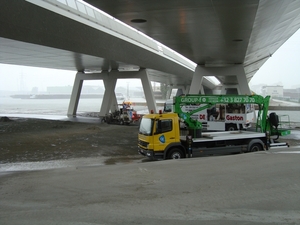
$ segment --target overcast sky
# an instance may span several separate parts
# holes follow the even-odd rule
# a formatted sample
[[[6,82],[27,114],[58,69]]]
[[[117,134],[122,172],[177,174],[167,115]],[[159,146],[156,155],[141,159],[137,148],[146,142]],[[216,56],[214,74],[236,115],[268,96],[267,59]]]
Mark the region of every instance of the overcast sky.
[[[300,87],[300,58],[298,54],[300,53],[300,29],[294,35],[281,46],[273,55],[259,70],[254,76],[250,82],[250,85],[262,84],[273,85],[282,84],[285,88],[289,88]]]
[[[264,64],[251,80],[250,85],[266,84],[271,85],[275,85],[280,84],[284,86],[284,88],[291,88],[300,87],[300,58],[298,55],[300,52],[300,30],[297,31],[273,56]],[[39,87],[39,91],[46,91],[47,86],[62,86],[73,85],[76,72],[59,70],[38,68],[0,64],[0,76],[1,80],[0,85],[0,90],[18,91],[25,90],[29,91],[34,87]],[[118,81],[117,86],[127,86],[129,81],[129,86],[133,87],[141,85],[140,80],[134,79],[132,80],[128,80]],[[86,85],[91,85],[94,83],[98,86],[102,81],[89,81],[83,83]]]

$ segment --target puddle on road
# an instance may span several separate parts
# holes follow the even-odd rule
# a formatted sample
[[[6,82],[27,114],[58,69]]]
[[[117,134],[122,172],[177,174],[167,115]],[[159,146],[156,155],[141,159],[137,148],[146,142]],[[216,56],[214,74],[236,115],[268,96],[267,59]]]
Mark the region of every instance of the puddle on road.
[[[10,163],[0,164],[0,175],[6,174],[6,173],[10,172],[31,171],[46,170],[50,169],[67,168],[78,167],[76,168],[89,167],[101,166],[121,164],[139,163],[148,162],[149,159],[142,158],[135,157],[137,158],[115,157],[96,157],[94,158],[81,158],[62,160],[41,161],[35,162],[26,162]]]
[[[78,159],[58,160],[49,161],[31,162],[7,163],[3,164],[0,165],[0,173],[5,172],[30,171],[39,170],[43,170],[61,168],[74,167],[95,166],[100,166],[105,165],[104,161],[107,159],[103,157],[100,158],[82,158]]]

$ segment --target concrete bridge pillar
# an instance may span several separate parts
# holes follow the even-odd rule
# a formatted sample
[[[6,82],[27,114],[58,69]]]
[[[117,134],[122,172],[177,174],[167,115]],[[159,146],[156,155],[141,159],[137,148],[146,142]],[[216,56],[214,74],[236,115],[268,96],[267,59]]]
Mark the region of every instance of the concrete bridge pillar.
[[[83,84],[83,80],[103,80],[104,85],[105,87],[105,91],[103,97],[102,104],[100,107],[100,116],[105,116],[111,109],[111,113],[112,112],[118,109],[118,105],[114,89],[115,90],[117,79],[132,79],[136,78],[141,79],[145,95],[147,105],[149,111],[154,109],[154,112],[157,112],[156,103],[153,92],[151,82],[149,78],[145,69],[137,71],[120,72],[116,70],[108,71],[100,73],[86,74],[82,72],[77,72],[74,83],[70,100],[67,115],[70,116],[76,116],[78,105]]]
[[[70,100],[68,109],[67,114],[69,116],[76,116],[77,109],[81,91],[82,90],[83,80],[83,76],[84,74],[80,72],[77,72],[77,75],[76,73],[74,83],[73,87]]]
[[[117,108],[117,103],[115,93],[114,91],[116,83],[116,79],[112,78],[110,78],[108,72],[99,73],[87,74],[86,74],[82,72],[77,72],[76,74],[74,83],[69,104],[67,115],[70,116],[76,116],[79,101],[82,88],[84,79],[85,80],[103,80],[104,82],[105,88],[105,92],[103,97],[102,106],[98,108],[100,108],[100,116],[104,116],[109,110],[109,109],[114,110],[116,106]]]
[[[247,80],[243,65],[238,65],[223,67],[211,67],[199,66],[199,64],[196,68],[195,73],[194,73],[189,94],[200,94],[198,93],[204,94],[204,90],[202,84],[204,75],[205,76],[229,76],[233,77],[231,78],[229,83],[223,83],[222,86],[221,94],[231,94],[250,95],[251,93]]]
[[[243,66],[241,71],[241,68],[239,69],[241,73],[242,74],[237,76],[237,77],[239,88],[239,94],[242,95],[251,95],[252,93],[249,86],[246,76]]]
[[[105,91],[103,97],[102,104],[100,108],[100,116],[105,116],[105,114],[109,113],[109,109],[112,113],[113,112],[118,109],[117,101],[116,99],[115,92],[115,88],[117,80],[118,79],[114,78],[112,72],[110,72],[103,80]]]
[[[189,93],[190,87],[191,86],[178,86],[177,89],[178,87],[177,91],[176,96],[185,95],[187,95]]]
[[[156,102],[154,96],[153,90],[152,87],[151,82],[147,74],[147,71],[145,69],[138,71],[138,76],[140,77],[142,84],[145,95],[146,100],[149,112],[152,110],[155,112],[157,112]]]
[[[203,76],[204,78],[205,74],[202,67],[201,66],[197,66],[193,76],[189,92],[189,94],[200,94],[198,93],[204,94],[204,90],[202,85],[203,81]]]

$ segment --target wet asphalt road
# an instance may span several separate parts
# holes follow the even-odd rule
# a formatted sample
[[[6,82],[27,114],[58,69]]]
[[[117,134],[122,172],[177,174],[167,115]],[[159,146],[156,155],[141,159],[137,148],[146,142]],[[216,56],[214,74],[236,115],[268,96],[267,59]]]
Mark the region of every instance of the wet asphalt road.
[[[246,224],[300,224],[300,148],[294,148],[272,149],[271,151],[224,156],[150,162],[143,163],[137,162],[126,164],[108,165],[96,164],[76,165],[68,167],[37,171],[18,172],[2,175],[0,179],[0,224],[120,224]]]
[[[158,161],[140,160],[127,164],[105,165],[101,158],[86,158],[71,160],[22,164],[0,165],[0,224],[67,224],[173,224],[247,224],[291,224],[295,225],[300,224],[300,147],[274,149],[264,152],[251,153],[227,156],[207,157],[178,160]],[[300,130],[296,130],[285,139],[300,139]],[[87,120],[93,122],[94,119],[89,118]]]

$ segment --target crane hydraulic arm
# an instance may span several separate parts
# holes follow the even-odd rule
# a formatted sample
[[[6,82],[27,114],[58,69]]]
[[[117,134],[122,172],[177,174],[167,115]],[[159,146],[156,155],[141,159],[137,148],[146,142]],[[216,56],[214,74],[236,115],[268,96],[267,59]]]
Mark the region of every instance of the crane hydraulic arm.
[[[196,120],[192,119],[191,115],[198,112],[211,107],[216,104],[254,104],[258,105],[257,127],[255,128],[260,128],[260,132],[265,132],[267,128],[267,118],[270,96],[265,97],[258,95],[188,95],[182,96],[174,97],[174,111],[177,113],[181,120],[183,122],[191,129],[202,129],[202,123]],[[182,111],[182,105],[199,105],[199,107],[192,111],[186,112]]]

